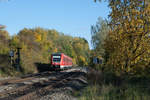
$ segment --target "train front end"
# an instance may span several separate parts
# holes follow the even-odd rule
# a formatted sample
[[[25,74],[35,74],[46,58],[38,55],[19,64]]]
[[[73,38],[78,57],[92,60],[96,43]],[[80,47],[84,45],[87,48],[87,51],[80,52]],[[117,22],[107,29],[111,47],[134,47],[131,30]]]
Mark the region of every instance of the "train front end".
[[[52,54],[51,57],[51,69],[54,70],[59,70],[60,69],[61,61],[61,53],[54,53],[56,54]]]

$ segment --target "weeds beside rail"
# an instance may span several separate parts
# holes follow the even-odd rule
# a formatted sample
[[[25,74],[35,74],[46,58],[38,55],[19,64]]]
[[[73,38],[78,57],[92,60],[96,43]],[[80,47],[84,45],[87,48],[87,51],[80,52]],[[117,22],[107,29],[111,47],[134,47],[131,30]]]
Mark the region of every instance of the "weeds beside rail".
[[[127,78],[126,76],[122,76],[120,77],[116,76],[111,73],[103,73],[100,71],[96,71],[92,69],[90,69],[90,71],[87,76],[89,84],[89,86],[84,89],[85,90],[79,92],[74,95],[77,96],[78,96],[80,100],[149,100],[150,98],[150,88],[149,83],[150,85],[150,80],[149,78],[145,78],[141,77],[140,78],[134,77]]]

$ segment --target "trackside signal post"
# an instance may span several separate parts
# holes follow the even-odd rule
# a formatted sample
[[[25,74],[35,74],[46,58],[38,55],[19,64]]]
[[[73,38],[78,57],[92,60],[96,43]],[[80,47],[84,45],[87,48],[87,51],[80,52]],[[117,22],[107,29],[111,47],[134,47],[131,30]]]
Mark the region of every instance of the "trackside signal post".
[[[14,62],[13,58],[14,60],[14,50],[10,50],[9,54],[10,58],[11,67],[12,65],[13,67]]]
[[[103,63],[102,59],[98,58],[99,57],[94,57],[93,59],[93,63],[96,64],[102,64]]]
[[[11,49],[9,53],[11,66],[15,67],[19,72],[21,70],[20,61],[21,61],[20,52],[21,48],[17,47],[19,48],[17,48],[14,50]]]

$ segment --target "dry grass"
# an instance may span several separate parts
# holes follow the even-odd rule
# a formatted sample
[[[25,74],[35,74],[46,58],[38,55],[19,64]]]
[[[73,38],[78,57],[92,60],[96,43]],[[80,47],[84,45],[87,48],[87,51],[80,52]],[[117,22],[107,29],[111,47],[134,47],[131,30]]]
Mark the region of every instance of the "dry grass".
[[[89,86],[84,89],[84,90],[77,93],[76,96],[78,96],[80,100],[149,100],[150,96],[150,86],[147,84],[145,83],[150,83],[150,81],[146,79],[140,79],[136,78],[128,79],[124,80],[123,78],[112,75],[109,73],[107,73],[103,74],[102,72],[91,69],[91,70],[88,74]]]

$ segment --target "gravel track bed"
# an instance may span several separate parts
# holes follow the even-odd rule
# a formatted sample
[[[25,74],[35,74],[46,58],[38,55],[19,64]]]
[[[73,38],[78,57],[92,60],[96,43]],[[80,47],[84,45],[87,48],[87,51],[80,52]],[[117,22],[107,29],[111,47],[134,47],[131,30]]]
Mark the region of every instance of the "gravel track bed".
[[[39,99],[36,100],[76,100],[78,99],[72,96],[71,95],[71,91],[74,91],[70,88],[61,88],[53,90],[52,90],[48,95],[44,96]]]
[[[22,81],[14,81],[11,83],[0,86],[0,93],[4,92],[3,91],[7,93],[6,96],[7,97],[1,98],[0,96],[0,100],[77,100],[77,98],[73,97],[71,94],[76,91],[78,91],[84,88],[88,84],[86,78],[87,69],[86,68],[82,69],[80,66],[80,68],[76,68],[59,72],[47,72],[28,75],[21,77],[22,79],[23,77]],[[27,86],[28,88],[24,90],[17,90],[18,87],[18,89],[24,86]],[[16,88],[17,91],[15,92],[11,93],[7,92],[7,91],[12,90],[13,90],[14,88],[14,92]],[[31,78],[29,77],[33,77],[34,78]],[[18,85],[21,84],[20,86]],[[29,78],[29,80],[27,79]],[[28,95],[29,93],[29,97]],[[25,98],[27,99],[24,99]]]
[[[86,77],[86,74],[82,72],[80,72],[78,73],[72,77],[68,79],[65,80],[67,80],[66,84],[65,82],[58,86],[54,89],[48,93],[48,95],[43,96],[42,95],[40,99],[36,99],[39,100],[78,100],[78,98],[72,96],[71,94],[76,91],[78,90],[78,91],[84,88],[88,84],[85,75]]]

